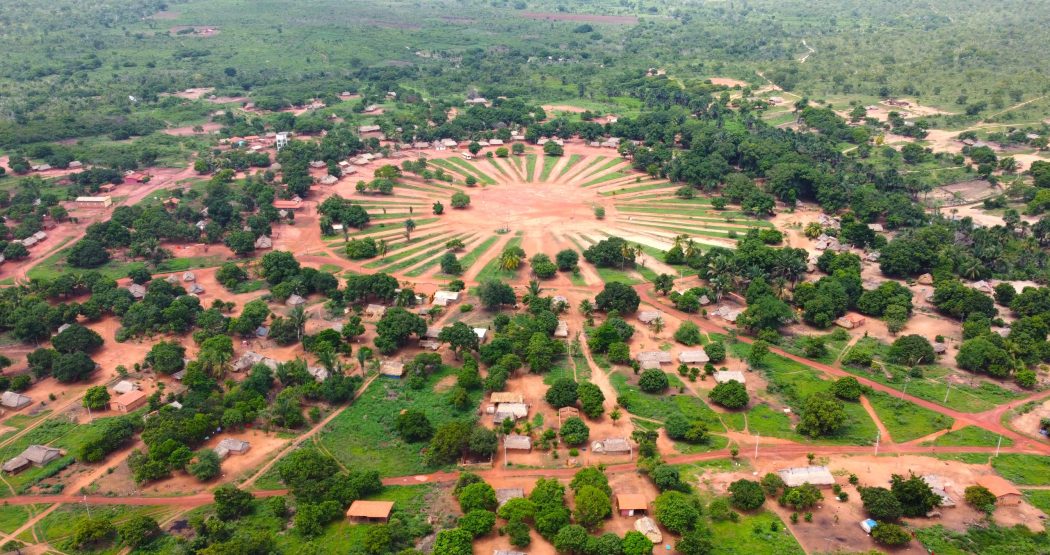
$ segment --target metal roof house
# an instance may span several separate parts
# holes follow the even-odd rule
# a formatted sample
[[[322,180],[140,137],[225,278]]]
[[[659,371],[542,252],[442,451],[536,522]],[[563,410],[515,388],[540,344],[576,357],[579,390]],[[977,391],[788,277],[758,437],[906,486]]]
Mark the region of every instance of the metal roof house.
[[[834,477],[827,466],[807,466],[782,469],[777,472],[784,482],[789,487],[796,487],[808,483],[817,486],[832,486],[835,482]]]

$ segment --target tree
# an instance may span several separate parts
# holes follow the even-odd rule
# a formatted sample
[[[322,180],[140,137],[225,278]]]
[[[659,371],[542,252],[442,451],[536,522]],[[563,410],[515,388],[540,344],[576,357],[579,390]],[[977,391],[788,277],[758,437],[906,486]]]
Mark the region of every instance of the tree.
[[[608,345],[607,353],[607,357],[609,361],[615,364],[626,364],[630,362],[631,356],[629,346],[623,342],[618,341]]]
[[[653,543],[641,533],[634,530],[626,532],[622,545],[623,549],[623,555],[652,555]]]
[[[576,555],[583,555],[586,551],[586,547],[589,536],[587,530],[582,526],[578,524],[573,524],[561,528],[554,537],[552,542],[556,550],[560,553]]]
[[[719,405],[732,410],[744,408],[749,402],[749,397],[745,385],[734,380],[730,380],[716,385],[712,390],[709,397],[711,401]]]
[[[421,410],[410,408],[398,414],[395,425],[396,430],[403,440],[411,443],[429,440],[433,436],[434,430],[432,425],[426,416]]]
[[[428,445],[424,460],[429,466],[439,466],[454,462],[466,451],[473,428],[469,423],[464,422],[452,421],[438,427]]]
[[[67,255],[67,260],[70,265],[79,268],[96,268],[104,264],[109,261],[110,255],[101,243],[93,239],[86,238],[80,240],[71,247]]]
[[[498,280],[487,280],[480,284],[478,290],[478,296],[481,301],[483,306],[488,310],[498,310],[504,305],[513,305],[517,299],[512,287]]]
[[[824,392],[818,392],[811,395],[804,400],[800,412],[800,420],[796,430],[801,434],[815,438],[834,434],[846,424],[847,417],[842,404],[828,393]]]
[[[685,345],[692,346],[700,344],[702,341],[701,333],[699,327],[691,321],[684,320],[674,335],[675,340]]]
[[[908,366],[912,366],[924,363],[933,363],[935,354],[932,346],[926,338],[914,334],[901,337],[895,340],[888,351],[887,356],[887,360],[894,363]]]
[[[745,511],[752,511],[761,507],[765,500],[765,495],[761,486],[759,483],[751,480],[742,479],[731,483],[728,489],[730,494],[729,500],[733,507]]]
[[[569,249],[565,249],[558,252],[555,257],[555,261],[559,271],[571,271],[578,266],[579,256],[575,250]]]
[[[484,482],[478,482],[467,486],[460,491],[457,497],[461,510],[465,513],[475,510],[483,510],[494,511],[497,507],[497,502],[494,489],[488,484]]]
[[[543,145],[543,151],[545,155],[550,156],[558,157],[564,155],[564,150],[562,146],[558,144],[553,141],[549,141]]]
[[[55,359],[51,373],[60,383],[72,383],[88,378],[95,370],[96,364],[87,354],[80,352],[66,354],[59,354]]]
[[[840,399],[848,401],[857,401],[863,393],[864,389],[857,379],[851,376],[847,376],[839,379],[834,382],[830,390],[832,394]]]
[[[585,424],[583,420],[577,417],[571,417],[561,424],[560,436],[565,443],[570,446],[577,446],[585,444],[589,438],[589,427]]]
[[[153,345],[150,350],[145,359],[147,364],[160,374],[169,375],[173,374],[185,368],[185,347],[175,341],[162,341]]]
[[[582,412],[588,417],[594,419],[599,418],[604,412],[604,404],[605,398],[604,394],[596,384],[589,382],[585,382],[578,385],[578,395]]]
[[[455,209],[463,209],[469,206],[471,200],[469,196],[462,192],[455,192],[451,197],[451,206]]]
[[[639,379],[638,385],[641,390],[647,393],[661,393],[669,387],[669,381],[665,373],[659,369],[648,369],[643,371]]]
[[[154,538],[161,534],[161,530],[157,522],[154,518],[146,515],[138,515],[130,518],[121,525],[118,531],[121,544],[133,548],[146,544]]]
[[[72,545],[78,549],[82,549],[107,543],[113,539],[117,532],[117,530],[113,523],[107,518],[103,517],[88,517],[79,519],[74,525],[73,530],[73,536],[71,540]]]
[[[759,297],[754,303],[749,303],[748,307],[738,318],[737,322],[750,331],[755,332],[766,329],[777,330],[783,325],[792,322],[795,316],[794,312],[786,303],[771,295]]]
[[[785,486],[783,479],[777,474],[771,472],[764,475],[760,482],[760,484],[767,495],[772,497],[777,495]]]
[[[253,495],[249,492],[238,489],[235,485],[226,484],[217,488],[214,492],[214,498],[216,515],[220,519],[226,521],[238,519],[251,513],[253,509]]]
[[[681,535],[695,528],[701,515],[699,501],[694,497],[678,491],[665,491],[658,496],[654,502],[654,513],[658,521],[671,532],[676,534]]]
[[[376,326],[377,336],[375,340],[375,345],[382,354],[392,354],[405,345],[412,335],[421,337],[426,333],[427,325],[424,319],[400,307],[394,307],[387,310]]]
[[[488,510],[475,509],[467,513],[458,520],[458,527],[471,533],[474,538],[486,535],[490,533],[496,522],[496,514]]]
[[[902,515],[902,507],[896,496],[888,489],[881,487],[868,487],[866,488],[859,488],[859,490],[864,508],[871,517],[880,522],[890,522],[898,520]]]
[[[530,261],[530,266],[534,274],[541,279],[548,279],[553,277],[557,271],[557,267],[546,254],[540,253],[534,255]]]
[[[198,480],[202,482],[208,481],[218,476],[220,472],[220,460],[216,452],[210,449],[205,449],[197,453],[195,460],[187,466],[187,471]]]
[[[471,351],[476,352],[479,348],[479,337],[470,326],[462,322],[456,322],[450,326],[443,327],[439,334],[438,339],[443,342],[448,343],[458,359],[464,351]]]
[[[469,531],[459,528],[453,528],[440,531],[437,535],[434,542],[434,553],[439,553],[443,555],[473,555],[473,536]]]
[[[598,310],[607,312],[615,310],[622,314],[629,314],[633,313],[637,310],[640,303],[640,298],[636,291],[631,287],[625,284],[618,282],[611,282],[606,284],[602,291],[595,297],[595,305]]]
[[[468,187],[473,187],[477,185],[478,181],[477,177],[468,174],[464,180],[465,185]]]
[[[888,546],[894,547],[908,544],[911,540],[911,535],[902,527],[896,524],[879,522],[871,531],[871,536],[877,543]]]
[[[78,352],[82,352],[90,354],[98,350],[103,344],[103,338],[96,332],[78,324],[74,323],[56,336],[52,338],[52,345],[57,352],[64,354],[68,354]]]
[[[270,285],[275,285],[281,283],[299,275],[301,268],[299,263],[291,252],[284,251],[272,251],[265,254],[262,258],[260,264],[261,273]]]
[[[960,368],[977,372],[983,372],[995,377],[1006,377],[1013,368],[1013,362],[1009,353],[994,343],[989,337],[978,337],[963,342],[956,356],[956,362]]]
[[[409,218],[410,219],[405,220],[403,226],[404,224],[406,239],[410,240],[412,231],[416,228],[417,224],[413,219]]]
[[[95,410],[105,409],[107,407],[110,400],[110,394],[105,386],[92,386],[86,391],[82,402],[84,407]]]
[[[355,260],[371,258],[377,256],[378,252],[378,246],[374,238],[369,237],[359,239],[352,239],[346,244],[345,251],[348,257]]]
[[[681,539],[674,545],[677,552],[683,555],[707,555],[715,551],[715,547],[714,542],[709,531],[705,530],[693,530],[683,535]]]
[[[669,274],[660,274],[654,279],[653,283],[654,289],[664,295],[666,295],[674,288],[674,276]]]
[[[663,464],[659,464],[652,469],[649,474],[650,478],[660,491],[675,490],[686,492],[689,490],[689,485],[682,481],[679,469],[673,465]]]
[[[525,145],[522,143],[513,143],[511,149],[514,155],[522,155],[525,151]]]
[[[606,518],[611,515],[611,503],[608,494],[593,485],[586,485],[579,490],[575,497],[575,508],[573,515],[576,522],[588,529],[594,529]]]
[[[578,390],[579,384],[571,378],[563,377],[557,379],[548,389],[545,395],[545,400],[553,407],[559,409],[563,407],[571,406],[575,405],[578,399]]]
[[[705,351],[709,358],[711,363],[715,364],[723,362],[726,356],[726,352],[724,344],[720,342],[713,342],[705,345]]]
[[[746,359],[749,366],[754,367],[761,366],[768,355],[770,351],[768,342],[760,339],[752,342]]]
[[[243,256],[253,252],[255,249],[256,236],[251,231],[237,230],[228,234],[223,241],[225,245],[238,256]]]
[[[907,478],[895,474],[891,478],[891,490],[901,504],[902,515],[906,517],[922,517],[940,505],[941,499],[921,477],[912,474]]]
[[[967,504],[976,509],[990,514],[995,508],[997,500],[996,496],[989,490],[985,487],[980,485],[970,485],[964,491],[964,498]]]
[[[440,259],[440,267],[442,273],[450,275],[458,275],[462,274],[463,270],[461,263],[452,252],[445,252]]]
[[[665,422],[665,427],[668,437],[675,440],[682,440],[691,443],[701,443],[706,442],[709,438],[707,425],[701,420],[697,419],[691,419],[679,413],[676,413],[669,416]]]

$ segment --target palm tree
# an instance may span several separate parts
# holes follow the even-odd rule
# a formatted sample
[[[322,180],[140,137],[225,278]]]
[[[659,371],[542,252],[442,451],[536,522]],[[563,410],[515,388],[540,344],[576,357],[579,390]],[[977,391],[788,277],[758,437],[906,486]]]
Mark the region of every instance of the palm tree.
[[[380,239],[377,243],[377,252],[379,256],[385,256],[388,250],[388,245],[386,239]]]
[[[525,297],[530,300],[538,298],[542,292],[542,289],[538,280],[533,279],[529,281],[527,291]]]
[[[295,327],[297,334],[297,338],[301,341],[303,337],[307,317],[304,309],[302,305],[298,305],[291,309],[288,315],[290,321]]]
[[[416,228],[416,224],[412,218],[405,220],[404,224],[405,230],[406,240],[410,240],[412,231]]]
[[[655,334],[653,335],[658,337],[665,327],[665,323],[663,318],[658,317],[650,322],[649,326],[652,331]]]
[[[520,266],[521,262],[521,258],[517,252],[511,248],[502,252],[499,258],[499,266],[502,270],[509,271],[516,271]]]
[[[356,356],[362,375],[366,374],[365,373],[365,362],[367,359],[368,352],[370,352],[363,348],[358,350]]]
[[[328,343],[324,343],[325,347],[320,349],[315,353],[319,363],[330,373],[334,374],[338,360],[335,352]]]
[[[198,356],[198,361],[201,365],[202,370],[210,376],[217,379],[224,376],[229,367],[232,356],[229,352],[221,349],[207,349],[202,351]]]

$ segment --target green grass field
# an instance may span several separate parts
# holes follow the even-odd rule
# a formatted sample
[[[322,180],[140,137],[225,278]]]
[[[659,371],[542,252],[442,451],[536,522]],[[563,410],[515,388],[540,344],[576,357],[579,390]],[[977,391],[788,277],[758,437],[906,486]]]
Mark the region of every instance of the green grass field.
[[[434,427],[455,419],[472,419],[473,411],[458,412],[449,405],[444,392],[434,392],[434,386],[447,376],[454,375],[454,370],[449,368],[435,373],[427,379],[425,387],[419,390],[411,389],[402,381],[382,377],[373,382],[355,403],[335,418],[320,436],[320,444],[343,464],[361,470],[377,470],[384,476],[410,475],[435,470],[424,465],[421,452],[425,444],[409,444],[400,439],[394,429],[394,422],[401,409],[411,407],[424,410]],[[471,405],[476,407],[481,397],[481,392],[473,392]]]
[[[557,178],[563,176],[571,170],[579,161],[583,159],[583,156],[578,154],[571,154],[569,159],[559,172]]]
[[[1050,457],[1035,455],[1004,453],[992,459],[992,466],[1003,477],[1019,485],[1039,486],[1050,485]]]
[[[561,159],[561,157],[549,156],[544,156],[544,161],[543,165],[542,170],[539,177],[539,181],[543,182],[547,181],[549,177],[551,172],[555,166]]]
[[[875,411],[880,420],[887,429],[895,442],[905,442],[920,438],[950,427],[955,422],[952,418],[881,392],[873,391],[865,395]]]
[[[967,426],[960,429],[943,434],[932,441],[921,443],[925,446],[952,446],[995,447],[999,441],[999,435],[980,427],[974,426]],[[1013,445],[1013,440],[1003,436],[1001,446],[1004,447],[1009,447]]]

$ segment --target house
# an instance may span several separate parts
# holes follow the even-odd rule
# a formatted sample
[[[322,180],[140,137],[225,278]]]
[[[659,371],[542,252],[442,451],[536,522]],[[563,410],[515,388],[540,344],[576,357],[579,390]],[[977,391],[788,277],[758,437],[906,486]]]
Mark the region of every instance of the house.
[[[725,383],[731,381],[735,381],[745,385],[746,381],[743,372],[739,371],[730,371],[721,371],[715,372],[714,377],[716,383]]]
[[[554,332],[554,337],[565,338],[569,337],[569,330],[567,322],[563,320],[558,320],[557,326]]]
[[[625,454],[629,455],[633,454],[633,448],[626,438],[608,438],[606,439],[592,442],[591,448],[593,453],[600,454],[620,455]]]
[[[56,448],[42,445],[30,445],[19,455],[5,462],[2,467],[3,471],[11,474],[19,472],[27,468],[31,465],[42,467],[48,463],[62,456],[62,451]]]
[[[142,391],[136,389],[123,394],[119,396],[111,402],[111,409],[120,412],[128,413],[133,411],[147,402],[147,395]]]
[[[333,185],[337,183],[339,179],[335,176],[329,174],[323,177],[319,180],[319,184],[328,186]]]
[[[272,239],[269,237],[264,235],[257,238],[255,242],[255,249],[269,249],[273,247]]]
[[[644,351],[637,354],[636,358],[644,369],[659,368],[663,364],[668,364],[672,362],[672,356],[670,353],[662,351]]]
[[[486,339],[489,330],[486,328],[473,328],[474,333],[477,335],[480,343],[484,343]]]
[[[845,315],[835,320],[836,325],[845,329],[853,329],[864,324],[866,322],[865,318],[854,315]]]
[[[702,349],[683,351],[679,353],[678,358],[679,362],[683,364],[696,364],[709,362],[709,358],[704,349]]]
[[[302,208],[302,200],[274,200],[273,203],[274,208],[281,210],[291,210],[293,211]]]
[[[735,322],[739,316],[744,311],[741,309],[735,309],[725,305],[721,305],[712,313],[729,322]]]
[[[316,381],[321,382],[325,381],[330,375],[330,374],[326,368],[314,366],[307,367],[307,371]]]
[[[816,486],[832,486],[835,482],[834,478],[827,466],[807,466],[803,467],[788,468],[780,470],[777,473],[788,487],[797,487],[807,483]]]
[[[523,394],[512,392],[492,392],[490,395],[490,401],[492,404],[509,403],[524,403]]]
[[[135,299],[143,299],[146,293],[146,287],[140,284],[133,284],[128,287],[128,290]]]
[[[622,493],[615,496],[617,510],[621,516],[636,516],[636,514],[647,514],[648,510],[648,500],[644,495],[638,494],[630,494]]]
[[[309,167],[313,168],[314,169],[321,169],[326,167],[326,163],[323,161],[319,160],[309,161]]]
[[[358,127],[359,134],[363,135],[373,133],[377,133],[381,131],[381,126],[377,125],[363,125]]]
[[[351,505],[346,513],[347,518],[352,521],[363,522],[387,522],[393,507],[393,502],[389,501],[378,501],[356,500]]]
[[[365,317],[371,319],[379,319],[384,315],[386,311],[386,307],[382,305],[376,304],[370,304],[366,306],[364,311]]]
[[[122,395],[135,390],[139,389],[137,385],[130,381],[126,380],[121,380],[113,387],[113,391],[119,395]]]
[[[75,160],[71,162],[70,162],[68,166],[69,169],[79,169],[83,167],[83,163],[79,161]]]
[[[575,407],[567,406],[561,408],[558,410],[559,422],[559,428],[568,418],[579,418],[580,414],[579,410]]]
[[[499,508],[512,499],[524,498],[525,494],[523,488],[499,488],[494,490]]]
[[[404,363],[399,361],[389,360],[381,361],[379,373],[384,376],[396,378],[401,378],[404,373]]]
[[[277,150],[280,150],[289,144],[289,133],[285,132],[280,132],[275,135],[275,146]]]
[[[434,351],[437,351],[441,346],[441,342],[434,340],[428,340],[424,339],[426,340],[421,340],[419,344],[422,348]]]
[[[232,371],[237,372],[249,369],[256,364],[263,364],[272,370],[276,370],[278,363],[276,360],[262,355],[253,351],[247,351],[232,363]]]
[[[503,140],[499,139],[493,139],[489,140],[489,145],[492,146],[501,146],[505,144]]]
[[[493,414],[493,422],[497,424],[501,423],[508,419],[514,421],[526,418],[529,411],[528,405],[524,403],[501,403],[497,405]]]
[[[917,278],[917,283],[924,285],[933,285],[933,278],[931,274],[927,273],[923,274]]]
[[[1002,506],[1012,506],[1020,504],[1022,499],[1022,493],[1012,483],[996,475],[986,475],[977,477],[976,484],[988,489],[997,499],[996,504]]]
[[[440,306],[444,307],[459,299],[460,294],[459,292],[438,290],[434,295],[431,303],[436,306]]]
[[[638,318],[640,322],[647,325],[659,319],[663,319],[663,313],[657,310],[649,310],[645,311],[641,311],[638,315]]]
[[[67,323],[62,325],[57,328],[57,332],[55,333],[59,334],[63,332],[67,329],[71,327],[71,326],[72,325]]]
[[[194,282],[196,278],[194,273],[190,271],[188,271],[183,274],[182,279],[183,281],[188,282]]]
[[[531,438],[527,436],[511,434],[504,437],[504,445],[505,451],[510,450],[531,451]]]
[[[42,241],[46,239],[47,237],[47,233],[43,231],[38,231],[31,236],[38,241]]]
[[[470,98],[465,101],[465,104],[470,105],[483,105],[488,102],[486,98],[482,97],[477,97],[475,98]]]
[[[246,453],[250,448],[250,444],[249,442],[233,438],[223,438],[214,450],[221,460],[231,454],[238,455]]]
[[[972,284],[972,288],[977,290],[983,293],[990,295],[994,294],[994,289],[991,284],[984,280],[980,280]]]
[[[663,540],[662,534],[659,529],[655,521],[647,516],[638,519],[635,523],[634,528],[643,535],[655,545],[661,543]]]
[[[439,338],[442,328],[437,326],[432,326],[427,328],[426,332],[424,332],[423,339],[429,339],[436,340]]]
[[[457,144],[455,140],[448,138],[441,140],[441,144],[446,147],[449,148],[453,148],[457,146]]]
[[[205,289],[199,284],[195,283],[190,286],[188,292],[191,294],[197,295],[201,294],[205,292]]]
[[[552,307],[556,307],[560,305],[564,305],[566,307],[570,306],[567,297],[561,295],[557,295],[552,298]]]
[[[922,480],[930,487],[932,492],[939,496],[941,500],[940,507],[955,507],[957,502],[948,494],[947,490],[950,484],[949,480],[946,477],[938,475],[922,475]]]
[[[305,304],[306,299],[301,296],[297,294],[291,294],[285,302],[286,305],[290,307],[296,307]]]
[[[131,172],[125,175],[125,183],[133,183],[140,184],[148,182],[151,176],[143,172]]]
[[[0,397],[0,405],[6,408],[18,410],[32,403],[32,399],[29,397],[13,391],[5,391]]]
[[[107,208],[112,205],[112,198],[109,196],[78,196],[75,202],[77,207],[92,209],[96,209]]]
[[[468,152],[464,152],[460,155],[466,160],[471,160],[474,158],[473,154],[472,154]]]

